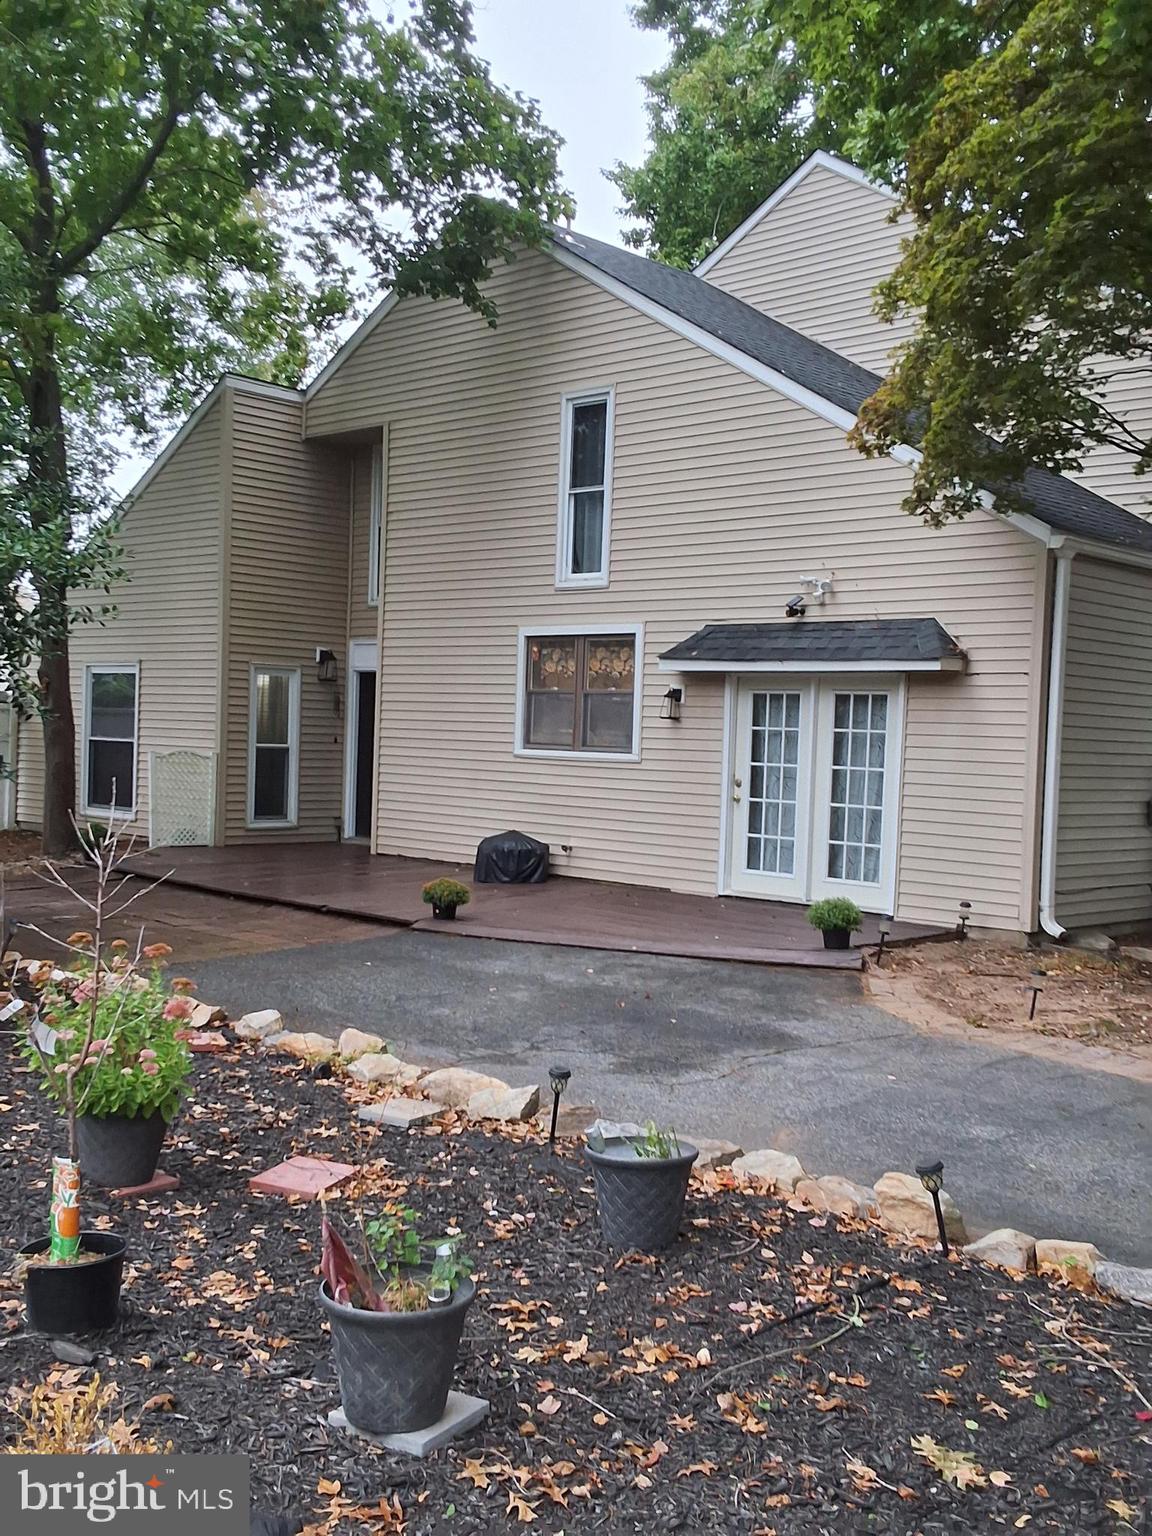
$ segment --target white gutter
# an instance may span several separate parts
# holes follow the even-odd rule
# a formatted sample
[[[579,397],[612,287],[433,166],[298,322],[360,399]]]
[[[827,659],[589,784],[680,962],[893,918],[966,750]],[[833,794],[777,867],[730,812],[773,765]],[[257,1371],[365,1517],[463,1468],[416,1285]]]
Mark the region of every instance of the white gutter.
[[[1055,916],[1055,896],[1063,713],[1071,573],[1075,551],[1060,547],[1055,550],[1055,575],[1051,624],[1041,842],[1039,915],[1042,929],[1058,941],[1067,933]]]

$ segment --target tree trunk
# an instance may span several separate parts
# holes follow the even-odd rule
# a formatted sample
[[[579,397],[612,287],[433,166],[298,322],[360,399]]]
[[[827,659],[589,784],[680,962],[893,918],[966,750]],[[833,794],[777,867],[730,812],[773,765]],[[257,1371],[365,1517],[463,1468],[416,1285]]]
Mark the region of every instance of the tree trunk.
[[[76,807],[75,728],[71,696],[68,635],[68,595],[66,586],[49,572],[32,570],[31,574],[43,615],[42,633],[46,635],[39,662],[38,675],[41,697],[45,775],[42,838],[43,853],[58,857],[74,849],[77,840],[72,818]],[[43,525],[70,516],[67,446],[59,373],[50,328],[40,359],[31,374],[29,396],[29,468],[33,494],[33,520]],[[52,289],[43,295],[45,313],[58,313],[58,295]]]

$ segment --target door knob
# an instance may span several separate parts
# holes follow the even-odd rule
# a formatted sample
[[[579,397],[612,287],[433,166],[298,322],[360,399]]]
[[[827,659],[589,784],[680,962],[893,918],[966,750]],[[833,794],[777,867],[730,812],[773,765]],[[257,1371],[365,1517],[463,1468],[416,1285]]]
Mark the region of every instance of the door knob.
[[[739,803],[741,800],[741,794],[738,792],[733,792],[733,801]]]

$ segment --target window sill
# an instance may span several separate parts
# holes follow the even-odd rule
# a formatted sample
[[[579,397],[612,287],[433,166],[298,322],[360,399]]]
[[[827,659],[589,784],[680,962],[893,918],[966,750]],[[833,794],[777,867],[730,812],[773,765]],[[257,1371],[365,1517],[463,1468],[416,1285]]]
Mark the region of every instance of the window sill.
[[[641,762],[641,754],[637,751],[627,753],[617,752],[593,751],[516,747],[513,755],[522,758],[574,762],[591,762],[626,764]]]
[[[298,820],[260,820],[256,821],[248,819],[245,824],[246,830],[275,830],[296,829],[299,825]]]
[[[584,578],[570,578],[566,580],[557,579],[553,586],[555,591],[571,591],[602,590],[607,589],[610,585],[607,573],[600,576]]]
[[[128,823],[135,819],[138,810],[135,805],[125,809],[84,805],[81,810],[81,814],[84,818],[97,821]]]

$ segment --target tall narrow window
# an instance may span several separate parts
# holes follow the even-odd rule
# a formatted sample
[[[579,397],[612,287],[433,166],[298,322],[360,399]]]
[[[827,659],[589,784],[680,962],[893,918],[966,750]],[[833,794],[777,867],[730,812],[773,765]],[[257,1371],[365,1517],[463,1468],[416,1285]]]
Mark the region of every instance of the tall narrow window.
[[[383,447],[378,444],[373,448],[371,459],[369,504],[368,571],[367,593],[369,605],[377,605],[380,595],[384,486]]]
[[[526,635],[523,662],[523,726],[520,750],[608,754],[632,754],[636,747],[636,668],[637,632],[631,633]]]
[[[138,666],[132,665],[89,665],[86,674],[85,718],[85,810],[131,814],[135,810],[138,712]]]
[[[296,822],[299,695],[300,673],[298,669],[257,667],[252,670],[250,730],[249,797],[249,822],[254,825],[263,824],[291,825]]]
[[[610,390],[565,398],[562,441],[563,454],[557,580],[559,586],[607,586],[611,489],[613,398]]]

